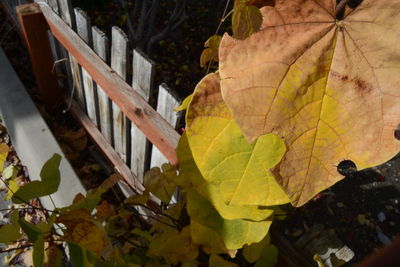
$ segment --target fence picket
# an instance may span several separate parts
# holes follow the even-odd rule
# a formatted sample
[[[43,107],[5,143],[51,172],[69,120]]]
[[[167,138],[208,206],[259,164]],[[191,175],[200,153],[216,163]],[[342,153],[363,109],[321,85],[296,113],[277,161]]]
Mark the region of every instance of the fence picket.
[[[165,83],[164,83],[159,86],[158,100],[157,103],[157,111],[172,127],[176,128],[179,121],[179,113],[172,111],[175,107],[179,106],[180,101],[172,94],[171,95],[170,90]],[[152,146],[151,163],[151,168],[156,166],[160,167],[163,163],[167,163],[168,161],[157,148],[158,147]]]
[[[86,109],[85,101],[85,97],[83,89],[81,73],[79,65],[76,59],[67,52],[63,50],[63,57],[69,58],[71,74],[72,82],[69,83],[73,92],[75,88],[78,101],[82,108]],[[74,14],[72,11],[72,5],[70,0],[61,0],[63,1],[58,1],[59,5],[59,15],[63,20],[70,28],[75,29],[75,19]]]
[[[88,116],[97,127],[99,125],[98,121],[97,101],[97,92],[95,86],[94,88],[94,83],[91,76],[87,72],[84,68],[81,68],[82,76],[83,88],[85,96],[87,112]],[[83,10],[79,8],[74,9],[75,14],[77,31],[78,35],[92,48],[92,38],[91,23],[90,19]]]
[[[119,27],[113,26],[112,29],[111,61],[111,68],[125,80],[126,80],[127,76],[128,49],[128,39],[126,35]],[[127,162],[128,155],[127,146],[128,138],[127,125],[130,124],[118,106],[114,103],[112,103],[113,124],[113,128],[114,146],[116,150],[123,160],[125,162]]]
[[[58,2],[57,0],[46,0],[46,1],[48,4],[54,11],[55,12],[58,14],[59,13],[59,9]]]
[[[138,88],[138,92],[148,103],[152,94],[154,73],[154,63],[140,51],[134,48],[133,52],[132,77],[132,82],[133,88]],[[132,123],[131,130],[131,169],[141,182],[143,180],[143,176],[147,162],[146,162],[148,151],[149,146],[145,135]]]
[[[107,95],[100,86],[96,85],[98,96],[99,114],[100,128],[102,133],[106,138],[111,145],[112,143],[112,122],[111,105],[111,101]],[[94,50],[97,54],[104,62],[109,63],[109,40],[105,34],[101,30],[94,26],[92,27],[93,47]]]

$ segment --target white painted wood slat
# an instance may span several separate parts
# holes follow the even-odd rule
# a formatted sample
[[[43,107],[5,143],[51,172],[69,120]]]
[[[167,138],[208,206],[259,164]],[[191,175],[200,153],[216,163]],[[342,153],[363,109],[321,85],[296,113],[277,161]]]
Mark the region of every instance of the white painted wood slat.
[[[138,88],[138,92],[148,103],[152,93],[153,85],[155,64],[138,49],[133,50],[132,79],[132,84],[133,88]],[[143,179],[146,164],[147,152],[149,145],[147,142],[146,136],[132,123],[131,130],[131,169],[141,182]]]
[[[112,122],[111,105],[111,101],[107,95],[104,91],[100,86],[96,85],[97,89],[98,95],[99,115],[100,127],[102,133],[106,138],[111,145],[112,143]],[[109,62],[109,40],[105,34],[101,30],[94,26],[93,28],[92,26],[93,47],[94,50],[101,59],[108,64]]]
[[[71,70],[72,78],[72,83],[68,83],[75,88],[77,99],[82,108],[86,111],[85,97],[82,82],[81,73],[79,65],[74,57],[70,55],[64,50],[65,56],[69,58]],[[75,30],[75,17],[72,9],[72,5],[70,0],[58,0],[59,6],[59,14],[64,22],[71,28]],[[71,91],[74,91],[73,87]]]
[[[125,80],[127,76],[128,50],[128,39],[126,35],[119,27],[113,26],[112,29],[111,59],[111,68]],[[118,106],[114,103],[112,103],[113,125],[114,148],[126,163],[127,157],[127,140],[128,142],[127,129],[128,121]]]
[[[86,106],[88,116],[95,125],[98,126],[97,109],[97,92],[95,86],[94,88],[94,83],[91,76],[87,72],[84,68],[81,68],[84,94],[85,94]],[[87,15],[83,10],[79,8],[74,9],[75,14],[77,31],[76,31],[81,38],[92,48],[92,36],[91,23],[90,19]]]
[[[159,91],[157,105],[157,111],[172,127],[176,128],[179,121],[178,113],[173,111],[174,108],[179,106],[179,100],[174,96],[170,92],[170,90],[165,83],[164,83],[159,86]],[[151,159],[151,167],[159,167],[163,164],[168,162],[168,161],[157,148],[158,147],[153,146],[152,150]]]

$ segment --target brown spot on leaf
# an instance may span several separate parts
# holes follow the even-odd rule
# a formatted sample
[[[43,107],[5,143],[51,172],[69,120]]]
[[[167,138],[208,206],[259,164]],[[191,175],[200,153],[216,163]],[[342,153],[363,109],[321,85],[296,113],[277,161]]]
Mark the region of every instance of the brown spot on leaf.
[[[350,79],[348,76],[349,75],[343,75],[337,72],[332,71],[331,73],[331,77],[335,79],[339,80],[343,82],[352,82],[354,86],[355,89],[362,95],[370,93],[373,89],[373,86],[369,83],[362,79],[357,77],[355,78]]]
[[[355,87],[361,94],[370,93],[372,90],[373,89],[371,84],[367,83],[366,81],[361,79],[357,77],[357,78],[352,79],[356,87]]]

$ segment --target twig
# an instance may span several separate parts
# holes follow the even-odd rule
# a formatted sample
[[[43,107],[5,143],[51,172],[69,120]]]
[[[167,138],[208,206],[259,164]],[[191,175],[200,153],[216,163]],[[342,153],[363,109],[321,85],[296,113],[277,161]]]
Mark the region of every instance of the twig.
[[[37,207],[31,204],[27,201],[26,201],[15,194],[15,193],[4,180],[1,176],[0,178],[0,182],[1,180],[7,188],[13,195],[13,197],[14,197],[21,201],[25,204],[32,208],[37,210],[41,210],[51,212],[59,213],[60,212],[45,209],[43,208]]]
[[[41,208],[33,206],[28,206],[30,207],[18,207],[6,209],[0,209],[0,212],[4,212],[16,210],[21,210],[32,209],[39,210],[43,211],[50,212],[54,213],[59,214],[59,212],[54,210],[50,210],[43,208]]]
[[[227,13],[229,6],[231,0],[227,0],[226,3],[223,13],[217,28],[214,35],[217,35],[219,31],[222,26],[222,25],[227,18],[227,17],[233,13],[233,10],[231,11],[227,14]],[[211,59],[208,64],[206,72],[207,75],[209,73],[212,65],[214,61]]]
[[[222,17],[218,26],[215,32],[215,35],[217,35],[221,27],[227,16],[226,14],[230,3],[230,0],[227,0],[222,16]],[[230,14],[232,12],[229,12],[229,16]]]
[[[341,0],[341,3],[340,1],[338,5],[337,3],[336,10],[336,15],[337,17],[339,13],[344,9],[346,5],[350,0]]]
[[[25,245],[13,248],[7,249],[1,249],[0,247],[0,253],[5,253],[13,251],[20,249],[24,249],[27,248],[32,247],[32,244],[28,244],[30,245]]]

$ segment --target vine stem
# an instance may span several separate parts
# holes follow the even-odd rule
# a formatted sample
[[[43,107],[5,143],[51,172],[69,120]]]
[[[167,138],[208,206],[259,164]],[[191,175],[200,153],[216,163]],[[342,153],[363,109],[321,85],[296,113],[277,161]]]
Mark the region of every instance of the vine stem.
[[[338,3],[340,4],[337,4],[336,9],[336,16],[337,16],[339,12],[345,8],[345,5],[351,0],[342,0]]]
[[[14,191],[13,191],[2,177],[0,177],[0,181],[3,182],[3,183],[7,188],[17,199],[21,201],[28,206],[33,209],[45,211],[59,214],[59,212],[55,210],[50,210],[43,208],[37,207],[33,205],[16,195]],[[15,207],[14,209],[16,209]]]
[[[28,248],[33,246],[30,244],[29,245],[25,245],[13,248],[7,249],[0,249],[0,253],[4,253],[14,251],[19,249],[23,249]]]
[[[231,0],[227,0],[226,3],[223,13],[217,28],[214,35],[218,35],[218,33],[222,25],[227,18],[227,17],[233,13],[233,10],[231,11],[227,14],[227,13]],[[211,59],[208,64],[206,72],[206,76],[210,71],[210,69],[213,62],[213,60]]]

